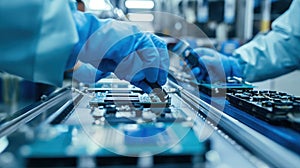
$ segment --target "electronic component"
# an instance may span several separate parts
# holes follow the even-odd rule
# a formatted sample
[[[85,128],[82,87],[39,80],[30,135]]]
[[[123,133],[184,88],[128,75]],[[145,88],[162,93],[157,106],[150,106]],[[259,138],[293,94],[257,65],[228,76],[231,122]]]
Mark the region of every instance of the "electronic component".
[[[272,124],[277,124],[291,127],[299,131],[300,107],[300,97],[295,96],[287,94],[287,93],[268,90],[261,91],[253,90],[246,91],[244,90],[238,90],[227,94],[227,98],[230,103],[234,106],[254,116],[259,118]]]
[[[96,96],[88,103],[92,106],[102,106],[114,104],[121,105],[125,105],[129,104],[135,107],[141,107],[139,106],[147,107],[151,107],[149,106],[156,107],[168,107],[170,104],[170,99],[166,99],[165,101],[161,101],[159,98],[152,94],[142,94],[137,92],[131,91],[127,92],[129,93],[124,93],[123,91],[119,91],[113,90],[115,91],[107,90],[102,90],[102,92],[96,92]]]
[[[182,110],[171,105],[171,98],[165,90],[164,92],[166,100],[161,101],[161,99],[150,93],[151,94],[142,93],[134,89],[128,89],[126,93],[124,90],[115,90],[111,88],[107,88],[100,91],[96,89],[95,96],[89,102],[89,104],[92,108],[92,114],[95,120],[93,124],[102,124],[106,122],[113,124],[128,123],[132,124],[134,123],[157,122],[182,122],[187,120]]]
[[[149,97],[150,97],[152,102],[164,102],[168,99],[168,95],[164,89],[157,83],[151,83],[146,80],[144,80],[152,89],[151,93],[149,93]]]
[[[190,82],[193,86],[194,85],[198,86],[199,90],[200,91],[210,96],[215,96],[224,95],[227,93],[231,93],[235,91],[236,90],[250,91],[253,90],[254,86],[247,82],[246,82],[239,78],[235,77],[229,77],[226,82],[219,82],[211,84],[209,83],[200,83],[192,81]]]
[[[183,72],[178,72],[174,69],[173,69],[169,72],[174,79],[173,79],[176,83],[180,82],[189,84],[195,87],[198,87],[199,91],[206,94],[210,96],[223,96],[227,93],[231,93],[235,90],[240,90],[249,91],[254,89],[256,87],[251,84],[239,78],[235,77],[229,77],[226,82],[218,82],[211,84],[213,83],[201,82],[199,83],[195,78],[194,80],[192,75],[182,71]]]

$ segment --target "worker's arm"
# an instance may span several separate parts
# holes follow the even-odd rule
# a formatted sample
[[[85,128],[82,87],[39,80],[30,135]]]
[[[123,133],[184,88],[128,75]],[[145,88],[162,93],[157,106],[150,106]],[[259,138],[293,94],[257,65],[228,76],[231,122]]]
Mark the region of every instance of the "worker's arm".
[[[248,43],[236,50],[234,55],[238,60],[243,70],[243,73],[247,81],[259,81],[279,76],[300,68],[300,21],[297,17],[300,13],[300,0],[294,0],[289,9],[282,15],[278,19],[273,22],[272,27],[272,31],[264,35],[260,35]]]
[[[119,77],[126,80],[148,92],[152,91],[148,83],[157,83],[162,86],[166,81],[169,62],[168,52],[165,43],[155,35],[141,32],[137,27],[129,23],[112,20],[100,20],[90,14],[84,14],[80,12],[74,12],[72,16],[71,8],[68,1],[55,0],[51,1],[32,1],[34,0],[24,1],[19,0],[15,1],[9,1],[0,3],[1,14],[8,17],[1,17],[1,21],[0,30],[3,35],[0,41],[1,56],[0,66],[1,70],[20,76],[33,81],[57,85],[61,85],[64,71],[73,67],[78,59],[85,63],[89,63],[105,73],[110,72],[114,72]]]
[[[156,83],[160,85],[165,84],[168,72],[169,60],[168,51],[165,42],[153,34],[143,32],[136,26],[130,23],[109,19],[105,20],[96,18],[94,15],[80,12],[76,12],[74,15],[80,40],[75,47],[71,56],[71,64],[79,60],[85,63],[88,63],[105,73],[108,72],[114,72],[120,79],[124,79],[141,88],[146,92],[150,92],[152,90],[148,83]]]
[[[71,10],[69,5],[69,1],[65,0],[25,0],[14,0],[12,1],[1,1],[0,4],[0,30],[1,34],[0,43],[0,49],[1,53],[0,60],[0,70],[23,77],[23,78],[37,82],[45,83],[55,85],[62,85],[63,73],[66,68],[66,64],[73,47],[78,39],[76,28],[72,16]]]

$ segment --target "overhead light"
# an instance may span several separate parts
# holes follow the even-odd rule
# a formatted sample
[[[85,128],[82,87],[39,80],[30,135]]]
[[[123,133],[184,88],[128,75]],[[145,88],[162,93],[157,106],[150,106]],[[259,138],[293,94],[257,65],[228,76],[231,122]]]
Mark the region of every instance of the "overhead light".
[[[130,13],[128,14],[128,18],[130,21],[137,22],[151,22],[155,19],[154,18],[153,14],[146,14],[134,13]]]
[[[111,8],[110,4],[106,3],[106,1],[104,0],[90,0],[89,3],[89,8],[92,10],[111,10]]]
[[[127,0],[125,3],[125,7],[129,9],[153,9],[155,4],[154,3],[152,0]]]

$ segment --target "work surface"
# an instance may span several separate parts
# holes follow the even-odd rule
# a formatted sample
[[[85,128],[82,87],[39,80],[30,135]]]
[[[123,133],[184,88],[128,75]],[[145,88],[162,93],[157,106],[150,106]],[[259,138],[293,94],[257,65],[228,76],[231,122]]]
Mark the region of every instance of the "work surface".
[[[163,167],[167,166],[178,167],[182,166],[189,167],[216,167],[220,166],[237,167],[261,167],[265,166],[294,167],[300,163],[299,154],[299,133],[291,129],[272,125],[231,106],[225,97],[211,97],[199,92],[198,89],[188,84],[180,83],[181,87],[170,81],[164,88],[170,97],[166,100],[161,102],[144,94],[138,89],[131,87],[122,81],[112,82],[112,79],[101,80],[97,87],[83,88],[78,91],[67,89],[48,99],[38,104],[42,107],[34,108],[24,117],[27,121],[25,126],[21,124],[14,127],[21,127],[8,136],[2,137],[1,142],[8,141],[8,147],[0,154],[0,158],[4,158],[10,153],[14,155],[10,167],[85,167],[89,164],[89,167],[114,167],[118,166],[137,167]],[[5,131],[11,128],[7,126]],[[5,163],[0,162],[1,166]]]

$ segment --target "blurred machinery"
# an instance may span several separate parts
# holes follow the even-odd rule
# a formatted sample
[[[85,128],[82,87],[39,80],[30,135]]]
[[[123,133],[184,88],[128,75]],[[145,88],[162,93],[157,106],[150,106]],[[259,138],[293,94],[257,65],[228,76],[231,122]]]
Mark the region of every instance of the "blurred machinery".
[[[216,41],[215,47],[225,54],[230,54],[235,48],[251,39],[255,35],[260,32],[269,31],[271,22],[277,18],[281,14],[289,7],[291,0],[136,0],[111,0],[112,4],[123,11],[132,22],[137,22],[141,25],[147,25],[146,29],[163,35],[169,35],[173,37],[184,37],[201,38],[200,42],[196,43],[194,47],[206,45],[205,39],[209,38],[212,42]],[[195,30],[194,25],[195,25],[204,33],[199,33],[199,30]],[[173,19],[177,17],[181,17],[185,19]],[[170,15],[176,16],[171,19]]]
[[[144,30],[154,32],[160,35],[192,39],[193,47],[208,46],[207,40],[214,44],[214,47],[218,49],[223,53],[229,55],[235,49],[252,38],[259,32],[265,32],[269,30],[271,22],[277,18],[281,14],[289,7],[291,0],[85,0],[87,7],[87,11],[95,14],[101,18],[114,18],[122,20],[127,19],[138,24],[144,28]]]

